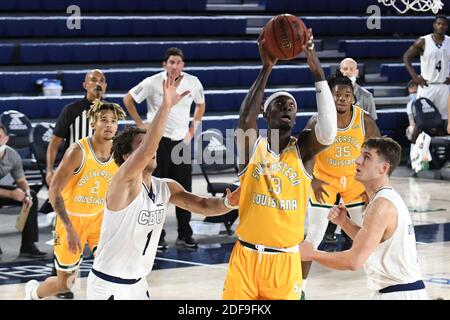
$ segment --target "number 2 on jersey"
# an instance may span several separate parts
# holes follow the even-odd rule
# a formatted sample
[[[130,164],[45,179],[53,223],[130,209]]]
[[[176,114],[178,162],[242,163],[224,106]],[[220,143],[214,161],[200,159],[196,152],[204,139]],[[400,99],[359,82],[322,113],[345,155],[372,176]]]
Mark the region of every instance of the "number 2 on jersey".
[[[142,255],[145,255],[146,251],[150,241],[153,230],[149,232],[147,236],[147,240],[143,251]]]

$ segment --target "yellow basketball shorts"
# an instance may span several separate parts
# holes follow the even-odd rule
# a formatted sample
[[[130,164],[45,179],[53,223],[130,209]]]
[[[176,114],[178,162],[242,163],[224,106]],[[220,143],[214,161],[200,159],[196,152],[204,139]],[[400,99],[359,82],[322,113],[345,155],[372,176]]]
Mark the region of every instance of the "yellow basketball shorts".
[[[358,206],[362,206],[365,201],[364,195],[365,190],[364,186],[359,182],[355,180],[354,176],[346,176],[338,178],[333,177],[323,174],[315,174],[315,178],[319,179],[328,183],[328,185],[323,185],[323,189],[327,192],[328,195],[324,194],[323,195],[325,202],[323,203],[319,202],[316,198],[314,193],[311,189],[310,201],[312,206],[325,207],[331,208],[335,204],[338,193],[344,202],[347,207]]]
[[[82,261],[83,252],[74,253],[70,252],[67,237],[67,232],[60,218],[56,219],[54,242],[55,265],[56,269],[69,272],[78,268]],[[80,239],[81,248],[83,248],[87,242],[92,253],[94,251],[99,241],[102,221],[103,217],[103,213],[96,214],[98,215],[84,217],[82,216],[68,216],[72,224]]]
[[[257,251],[244,247],[238,240],[234,247],[230,258],[229,267],[224,286],[222,297],[225,300],[300,300],[302,279],[301,264],[300,253],[258,253]]]

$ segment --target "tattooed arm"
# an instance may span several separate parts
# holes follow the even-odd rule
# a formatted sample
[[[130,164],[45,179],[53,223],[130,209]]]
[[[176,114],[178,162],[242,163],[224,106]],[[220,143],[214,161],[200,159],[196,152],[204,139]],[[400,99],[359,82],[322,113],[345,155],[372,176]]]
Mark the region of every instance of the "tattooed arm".
[[[61,162],[52,179],[49,191],[49,199],[58,216],[61,220],[67,232],[67,237],[70,251],[74,254],[83,252],[79,237],[72,224],[67,213],[62,195],[62,191],[75,171],[77,169],[81,166],[83,157],[81,148],[77,144],[73,144],[66,152]]]

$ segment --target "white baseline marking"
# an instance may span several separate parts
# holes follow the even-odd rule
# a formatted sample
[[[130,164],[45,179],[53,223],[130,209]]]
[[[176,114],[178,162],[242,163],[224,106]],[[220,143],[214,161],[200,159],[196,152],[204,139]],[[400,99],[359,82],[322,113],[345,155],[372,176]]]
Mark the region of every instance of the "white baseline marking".
[[[227,267],[213,265],[200,263],[188,261],[179,260],[175,259],[172,259],[164,258],[157,257],[154,259],[159,260],[171,262],[174,262],[191,265],[206,266],[204,267],[223,269],[227,269]]]

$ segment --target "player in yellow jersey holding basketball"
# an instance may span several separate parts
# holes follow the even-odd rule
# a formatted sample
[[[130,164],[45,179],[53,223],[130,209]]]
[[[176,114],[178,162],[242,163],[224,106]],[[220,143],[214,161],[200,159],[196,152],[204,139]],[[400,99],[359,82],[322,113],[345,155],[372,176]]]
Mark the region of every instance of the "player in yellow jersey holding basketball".
[[[25,285],[26,299],[40,299],[69,291],[75,280],[76,272],[81,263],[84,247],[87,241],[92,253],[94,251],[99,239],[106,193],[113,176],[118,169],[111,155],[112,141],[118,129],[118,119],[125,119],[125,113],[119,105],[95,100],[88,113],[94,131],[93,135],[79,140],[70,147],[65,154],[52,180],[49,190],[49,198],[57,214],[54,243],[55,265],[57,272],[57,276],[49,277],[41,285],[35,280],[30,281]]]
[[[380,132],[373,118],[361,108],[355,105],[352,81],[338,70],[335,76],[331,77],[328,81],[334,100],[337,113],[337,124],[338,130],[335,140],[332,145],[317,156],[314,171],[314,178],[312,182],[312,190],[308,212],[308,230],[306,240],[311,241],[316,249],[320,244],[327,228],[328,222],[327,216],[330,209],[340,201],[344,202],[353,221],[358,225],[362,225],[362,213],[365,202],[365,190],[363,185],[355,180],[356,168],[356,160],[361,153],[362,145],[367,138],[380,136]],[[302,262],[303,290],[305,290],[307,277],[311,266],[311,262]],[[313,128],[316,123],[316,116],[312,116],[305,128]]]
[[[333,142],[337,131],[336,109],[320,63],[314,50],[312,31],[308,30],[308,42],[306,48],[307,62],[315,79],[318,119],[315,129],[303,131],[297,139],[292,136],[292,131],[295,124],[297,105],[293,96],[286,92],[275,92],[263,104],[264,117],[268,126],[267,139],[258,134],[257,119],[261,109],[264,92],[268,78],[277,59],[270,57],[264,46],[265,40],[260,36],[259,50],[263,65],[258,77],[250,89],[241,106],[237,135],[241,191],[239,205],[239,224],[236,231],[239,238],[232,252],[222,298],[227,299],[285,299],[296,300],[300,299],[302,278],[301,274],[299,246],[304,237],[304,224],[307,202],[312,176],[315,155]]]

